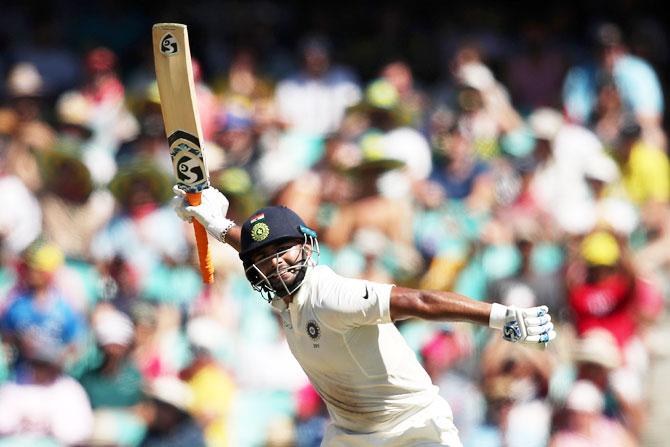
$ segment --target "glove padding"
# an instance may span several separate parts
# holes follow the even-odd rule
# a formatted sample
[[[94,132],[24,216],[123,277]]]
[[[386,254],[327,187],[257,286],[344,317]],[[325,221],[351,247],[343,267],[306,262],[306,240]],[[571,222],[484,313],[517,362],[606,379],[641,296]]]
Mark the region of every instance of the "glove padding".
[[[542,306],[530,308],[517,308],[513,306],[507,306],[502,329],[504,340],[512,342],[518,342],[526,344],[545,344],[556,338],[557,334],[551,321],[547,306]]]
[[[171,203],[177,215],[183,220],[191,223],[194,217],[201,223],[208,233],[218,240],[222,242],[223,232],[229,228],[234,222],[226,218],[229,205],[229,201],[218,189],[211,187],[204,189],[201,194],[201,204],[196,206],[190,205],[186,197],[186,192],[176,185],[173,188],[174,196]]]

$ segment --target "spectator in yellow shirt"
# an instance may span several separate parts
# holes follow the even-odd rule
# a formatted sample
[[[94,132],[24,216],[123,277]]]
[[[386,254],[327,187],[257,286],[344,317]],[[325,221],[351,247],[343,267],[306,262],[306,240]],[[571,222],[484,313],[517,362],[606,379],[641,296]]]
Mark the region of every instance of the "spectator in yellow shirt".
[[[235,385],[231,376],[217,360],[216,353],[221,347],[221,341],[226,338],[226,334],[222,332],[222,328],[214,319],[203,316],[199,316],[190,320],[187,327],[187,334],[194,357],[189,366],[180,373],[181,378],[189,385],[194,397],[191,408],[195,418],[204,429],[205,439],[208,446],[226,447],[230,445],[229,432],[230,428],[228,422],[235,390]]]
[[[645,142],[641,137],[641,127],[637,122],[632,121],[623,124],[620,130],[618,143],[614,154],[621,167],[624,186],[629,196],[634,203],[640,206],[653,202],[667,203],[670,199],[670,163],[667,155],[664,151]]]

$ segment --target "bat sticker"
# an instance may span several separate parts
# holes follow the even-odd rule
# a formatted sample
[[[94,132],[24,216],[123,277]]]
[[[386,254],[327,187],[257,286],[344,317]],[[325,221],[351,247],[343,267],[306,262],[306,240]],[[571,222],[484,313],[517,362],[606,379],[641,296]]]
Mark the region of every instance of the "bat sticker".
[[[176,163],[178,179],[182,182],[192,184],[198,183],[204,179],[204,174],[200,165],[201,164],[199,160],[191,155],[187,154],[179,159]]]
[[[171,157],[178,182],[186,187],[187,192],[198,192],[208,186],[208,179],[206,175],[206,170],[205,163],[200,150],[190,146],[183,140],[174,146],[171,152]]]
[[[171,34],[167,32],[162,38],[160,42],[160,52],[167,56],[171,56],[176,54],[179,52],[178,43],[175,37]]]

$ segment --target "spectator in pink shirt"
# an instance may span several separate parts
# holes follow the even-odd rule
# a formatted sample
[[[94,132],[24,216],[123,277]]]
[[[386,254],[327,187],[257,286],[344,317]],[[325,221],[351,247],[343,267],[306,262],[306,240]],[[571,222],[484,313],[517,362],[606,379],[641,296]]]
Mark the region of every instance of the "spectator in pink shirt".
[[[593,383],[585,380],[580,380],[575,383],[568,396],[566,404],[567,418],[565,427],[556,432],[550,440],[549,447],[631,447],[639,445],[628,431],[619,423],[604,416],[603,411],[605,402],[603,395]]]

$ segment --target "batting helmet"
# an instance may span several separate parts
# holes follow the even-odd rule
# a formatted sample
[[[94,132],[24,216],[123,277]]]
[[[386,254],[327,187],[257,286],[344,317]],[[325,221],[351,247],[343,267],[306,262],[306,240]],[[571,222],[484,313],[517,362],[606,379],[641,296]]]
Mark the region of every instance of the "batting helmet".
[[[258,210],[243,223],[241,230],[241,248],[239,256],[243,263],[246,276],[254,288],[262,293],[273,294],[284,296],[294,292],[301,285],[307,267],[311,259],[312,252],[318,253],[317,235],[315,231],[306,226],[305,222],[292,210],[283,206],[270,206]],[[294,267],[300,270],[296,283],[289,285],[284,284],[281,290],[275,290],[266,276],[253,263],[251,259],[253,255],[264,248],[274,244],[280,243],[289,240],[303,241],[303,251],[304,255],[300,264]],[[311,250],[305,250],[306,245],[312,246]]]

